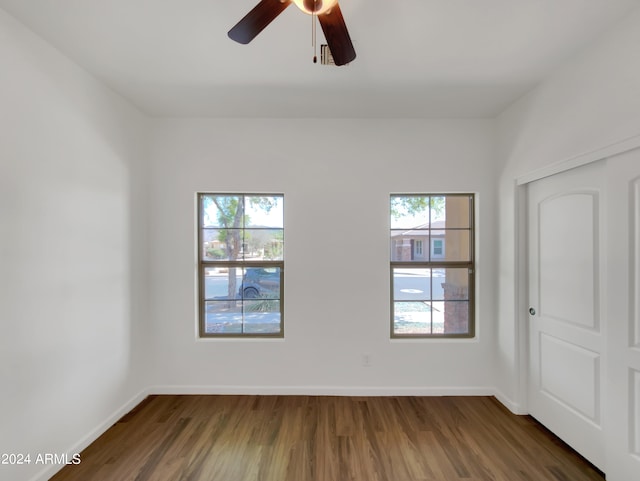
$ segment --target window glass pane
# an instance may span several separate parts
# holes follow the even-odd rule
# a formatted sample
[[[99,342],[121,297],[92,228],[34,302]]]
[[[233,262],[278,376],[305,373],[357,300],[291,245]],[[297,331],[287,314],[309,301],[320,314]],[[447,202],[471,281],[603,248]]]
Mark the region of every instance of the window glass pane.
[[[441,256],[436,256],[433,244],[432,245],[432,261],[444,260],[447,261],[457,261],[466,262],[470,261],[470,230],[446,230],[444,233],[444,254]]]
[[[469,196],[457,196],[453,195],[451,196],[446,196],[445,201],[445,213],[444,217],[446,221],[446,228],[470,228],[471,212],[471,204]]]
[[[202,209],[202,227],[216,227],[239,228],[243,227],[243,197],[238,195],[233,196],[215,195],[201,195]]]
[[[432,308],[430,302],[400,302],[394,302],[394,325],[393,323],[394,334],[401,335],[432,334]]]
[[[244,299],[263,299],[267,300],[280,299],[281,285],[281,269],[277,267],[249,267],[244,269],[243,279],[239,285],[239,291]]]
[[[397,301],[423,300],[427,300],[431,299],[431,269],[397,268],[393,268],[393,298]]]
[[[205,301],[205,333],[210,334],[220,334],[241,333],[243,328],[242,323],[243,316],[242,301]]]
[[[391,196],[391,229],[407,229],[419,227],[426,227],[429,222],[429,196]]]
[[[282,196],[249,196],[245,198],[245,227],[258,227],[283,228],[283,200]]]
[[[469,301],[444,301],[444,334],[464,334],[469,332]]]
[[[274,300],[258,300],[254,301],[205,301],[205,333],[232,334],[244,333],[249,334],[272,334],[281,332],[281,324],[280,301]]]
[[[469,300],[469,277],[468,268],[460,268],[432,269],[432,298],[435,300],[447,300],[451,299],[462,300]]]
[[[284,231],[281,229],[245,229],[244,233],[243,252],[245,260],[283,260],[284,236]]]
[[[239,298],[238,289],[241,283],[240,270],[235,268],[206,268],[204,279],[204,294],[206,300],[234,299]]]
[[[445,220],[446,216],[446,196],[431,196],[429,203],[429,221],[431,228],[438,227],[444,227]]]
[[[202,252],[203,260],[215,261],[236,260],[242,260],[244,255],[243,244],[243,230],[239,229],[202,229]]]
[[[468,301],[436,301],[432,302],[404,301],[394,302],[394,335],[411,335],[432,334],[436,335],[457,334],[465,334],[469,332]]]
[[[218,239],[218,231],[215,229],[201,229],[201,236],[200,240],[201,244],[201,250],[200,254],[203,259],[210,260],[221,259],[225,257],[224,249],[222,244]]]
[[[428,261],[429,257],[429,253],[426,248],[429,244],[429,230],[393,230],[391,233],[391,261],[406,262],[412,261],[423,262]]]
[[[281,325],[280,301],[271,299],[262,299],[258,300],[244,300],[244,332],[256,334],[269,334],[280,333]]]
[[[432,310],[432,334],[444,334],[445,303],[441,301],[434,301],[431,306]]]

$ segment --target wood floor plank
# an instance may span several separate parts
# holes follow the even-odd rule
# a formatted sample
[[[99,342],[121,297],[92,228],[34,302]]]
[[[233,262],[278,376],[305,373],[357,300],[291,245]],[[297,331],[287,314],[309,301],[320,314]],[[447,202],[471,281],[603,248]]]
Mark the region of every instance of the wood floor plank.
[[[346,397],[324,396],[150,396],[81,453],[81,464],[65,466],[51,481],[420,481],[603,481],[603,475],[529,416],[515,416],[492,397]]]

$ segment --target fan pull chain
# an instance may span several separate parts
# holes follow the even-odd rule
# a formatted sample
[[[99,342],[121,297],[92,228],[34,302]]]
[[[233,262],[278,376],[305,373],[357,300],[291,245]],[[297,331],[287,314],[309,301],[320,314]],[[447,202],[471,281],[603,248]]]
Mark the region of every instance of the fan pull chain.
[[[314,9],[311,15],[312,21],[312,45],[314,50],[313,63],[317,63],[317,59],[316,38],[316,21],[315,19],[316,13],[315,14],[316,9],[316,4],[317,0],[314,0]]]

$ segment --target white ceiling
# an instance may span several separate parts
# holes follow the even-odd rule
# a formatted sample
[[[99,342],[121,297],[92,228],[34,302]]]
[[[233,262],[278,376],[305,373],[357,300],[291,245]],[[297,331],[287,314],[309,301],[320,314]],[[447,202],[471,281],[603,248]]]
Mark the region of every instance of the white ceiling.
[[[260,117],[483,117],[496,115],[508,105],[640,5],[640,0],[339,0],[358,58],[343,68],[312,63],[311,18],[292,5],[247,46],[228,40],[226,32],[256,4],[259,0],[0,0],[1,7],[151,116]],[[324,40],[318,27],[318,43]]]

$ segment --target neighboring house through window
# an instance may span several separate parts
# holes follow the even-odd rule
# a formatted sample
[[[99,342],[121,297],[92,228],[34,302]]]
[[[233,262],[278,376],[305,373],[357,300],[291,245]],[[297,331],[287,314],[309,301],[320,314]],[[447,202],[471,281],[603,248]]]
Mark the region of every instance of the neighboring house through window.
[[[390,199],[391,330],[391,337],[473,337],[475,333],[474,304],[474,194],[393,194]]]
[[[283,194],[233,194],[199,193],[198,198],[198,266],[199,288],[199,337],[284,337],[283,305],[284,249]]]

